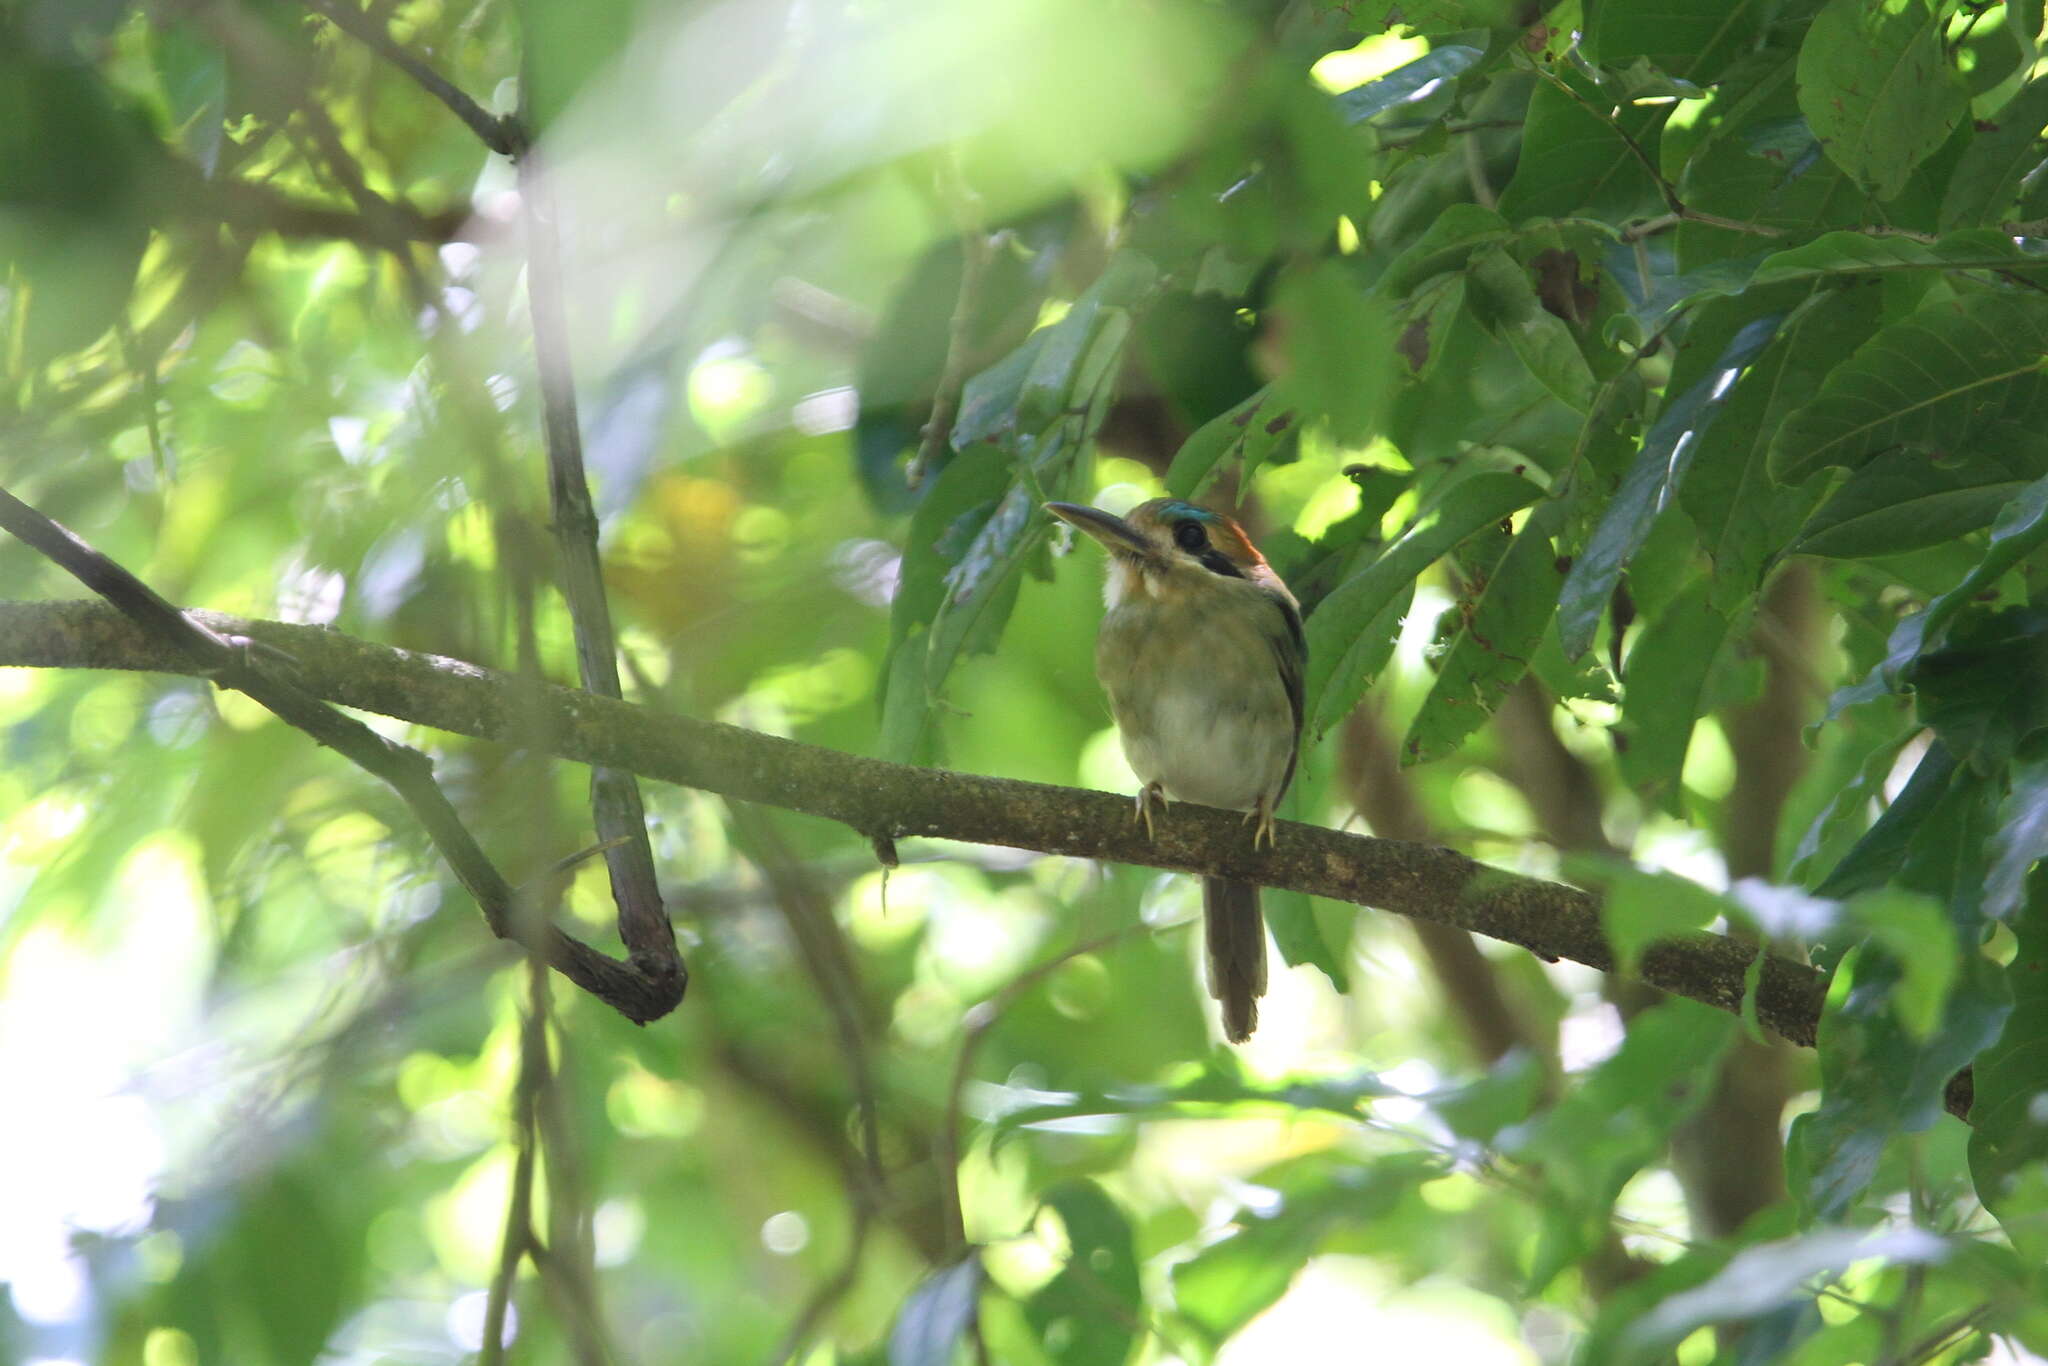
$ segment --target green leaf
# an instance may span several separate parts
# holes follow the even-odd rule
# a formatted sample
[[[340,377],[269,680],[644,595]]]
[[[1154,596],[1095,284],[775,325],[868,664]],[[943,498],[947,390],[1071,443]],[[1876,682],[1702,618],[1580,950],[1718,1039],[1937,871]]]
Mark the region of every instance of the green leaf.
[[[1607,109],[1613,102],[1574,73],[1558,77],[1578,92],[1578,98],[1544,79],[1530,97],[1516,173],[1499,197],[1499,212],[1511,222],[1581,214],[1615,223],[1664,208],[1659,186],[1627,140],[1633,138],[1637,147],[1653,148],[1673,106],[1624,104],[1613,118],[1594,111]]]
[[[1801,45],[1798,63],[1799,106],[1830,160],[1882,199],[1891,199],[1903,189],[1913,169],[1946,141],[1967,110],[1969,94],[1948,61],[1942,45],[1943,16],[1922,0],[1889,0],[1881,5],[1862,0],[1829,0],[1812,22]]]
[[[1401,66],[1384,76],[1341,93],[1336,98],[1336,104],[1344,119],[1350,123],[1363,122],[1432,93],[1442,82],[1452,79],[1471,67],[1483,54],[1480,49],[1453,44],[1433,48],[1423,56]]]
[[[1883,453],[1852,473],[1806,523],[1792,549],[1800,553],[1845,558],[1886,555],[1951,540],[1989,525],[2031,481],[2048,472],[2048,468],[2031,468],[2018,453],[2004,460],[1995,443],[1982,450],[1938,454],[1912,448]],[[2044,442],[2042,456],[2048,457],[2048,442]]]
[[[2027,875],[2036,861],[2048,856],[2048,757],[2034,757],[2014,766],[2010,788],[1999,814],[1999,829],[1994,837],[1991,875],[1986,888],[1985,913],[2005,919],[2022,906]]]
[[[1073,1181],[1054,1187],[1043,1199],[1058,1215],[1066,1233],[1067,1255],[1061,1270],[1025,1302],[1025,1314],[1053,1362],[1068,1366],[1117,1366],[1128,1358],[1144,1312],[1133,1234],[1121,1209],[1092,1181]]]
[[[1334,590],[1305,622],[1310,658],[1306,679],[1307,713],[1313,734],[1320,735],[1347,713],[1393,651],[1395,623],[1387,619],[1412,591],[1416,577],[1467,537],[1535,500],[1542,492],[1535,484],[1514,475],[1485,471],[1457,484],[1378,559]]]
[[[1882,451],[1906,444],[1943,449],[1969,445],[2002,424],[2037,431],[2048,423],[2048,377],[2043,374],[2048,348],[2048,299],[2015,291],[1975,292],[1931,303],[1900,323],[1884,328],[1829,377],[1819,398],[1791,414],[1771,450],[1771,472],[1781,482],[1794,483],[1831,464],[1855,468]]]
[[[1606,66],[1620,67],[1640,58],[1675,77],[1694,82],[1713,82],[1748,46],[1768,7],[1763,0],[1606,0],[1590,12],[1585,41],[1593,59]]]
[[[1566,504],[1552,499],[1536,508],[1492,569],[1476,602],[1438,665],[1435,681],[1410,727],[1400,755],[1403,765],[1429,762],[1451,753],[1465,737],[1491,716],[1513,684],[1523,676],[1555,613],[1560,575],[1553,540],[1566,518]]]
[[[1982,773],[1992,773],[2037,733],[2048,728],[2048,649],[2048,610],[2010,609],[1998,613],[1968,613],[1946,635],[1940,648],[1920,652],[1905,676],[1913,688],[1919,716],[1962,761]]]
[[[1945,192],[1939,220],[1943,229],[1999,221],[2016,205],[2023,177],[2048,158],[2048,145],[2041,140],[2044,127],[2048,127],[2048,80],[2032,80],[1992,116],[1988,127],[1982,123],[1959,160]]]
[[[1377,433],[1393,375],[1395,329],[1384,303],[1361,288],[1353,272],[1334,260],[1325,260],[1312,267],[1287,273],[1278,283],[1273,304],[1287,372],[1277,387],[1286,402],[1307,416],[1324,418],[1336,443],[1349,447],[1363,446]]]
[[[1704,378],[1669,403],[1651,428],[1613,499],[1566,577],[1559,604],[1559,639],[1568,657],[1577,657],[1589,646],[1625,566],[1644,543],[1658,514],[1679,494],[1701,436],[1710,430],[1742,371],[1771,340],[1784,318],[1775,315],[1750,322],[1736,333]]]
[[[1251,468],[1262,462],[1277,447],[1297,433],[1295,413],[1267,385],[1193,432],[1175,455],[1164,480],[1167,494],[1180,498],[1193,498],[1222,468],[1229,459],[1237,458]]]
[[[1975,1062],[1969,1162],[1978,1197],[1999,1220],[2020,1253],[2037,1265],[2048,1260],[2048,1109],[2040,1099],[2048,1093],[2048,889],[2036,875],[2024,909],[2012,926],[2019,943],[2003,977],[2012,995],[2012,1010],[1996,1043],[1979,1055]]]
[[[1474,255],[1468,268],[1467,294],[1474,317],[1519,356],[1532,374],[1545,388],[1576,413],[1587,413],[1598,385],[1570,323],[1545,309],[1525,268],[1500,248],[1484,248]]]
[[[953,1366],[955,1348],[963,1342],[968,1328],[975,1317],[983,1271],[977,1254],[970,1253],[965,1259],[931,1275],[906,1300],[891,1331],[888,1346],[889,1366]]]
[[[1874,236],[1868,233],[1832,231],[1800,246],[1772,254],[1759,263],[1749,282],[1750,287],[1808,281],[1816,282],[1854,275],[1887,275],[1938,272],[2033,270],[2048,268],[2048,256],[2023,250],[2008,235],[1994,229],[1974,229],[1952,232],[1930,243],[1903,236]]]
[[[1264,917],[1283,958],[1291,965],[1310,965],[1321,971],[1341,995],[1351,989],[1347,962],[1348,936],[1327,934],[1323,916],[1319,915],[1317,898],[1285,889],[1264,888],[1261,892]],[[1349,927],[1348,913],[1340,923],[1346,931]],[[1290,800],[1298,789],[1291,789]]]

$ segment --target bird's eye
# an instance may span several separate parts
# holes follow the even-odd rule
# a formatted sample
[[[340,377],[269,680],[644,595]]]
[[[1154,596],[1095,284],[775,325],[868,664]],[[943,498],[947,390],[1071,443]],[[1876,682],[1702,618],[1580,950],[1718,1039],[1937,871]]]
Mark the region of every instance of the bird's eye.
[[[1176,525],[1174,535],[1177,543],[1184,551],[1197,552],[1207,547],[1207,539],[1205,529],[1199,521],[1188,519],[1180,522]]]

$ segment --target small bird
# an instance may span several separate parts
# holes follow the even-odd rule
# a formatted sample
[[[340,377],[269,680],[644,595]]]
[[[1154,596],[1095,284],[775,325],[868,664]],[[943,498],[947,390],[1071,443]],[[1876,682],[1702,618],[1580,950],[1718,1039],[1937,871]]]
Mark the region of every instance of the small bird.
[[[1092,507],[1051,501],[1046,510],[1102,543],[1109,555],[1103,618],[1095,662],[1129,763],[1143,785],[1136,798],[1136,816],[1152,835],[1155,816],[1171,798],[1250,813],[1255,847],[1274,840],[1274,810],[1293,777],[1302,722],[1306,647],[1296,600],[1233,519],[1175,498],[1146,501],[1122,518]],[[1230,1043],[1244,1042],[1257,1026],[1257,1000],[1266,987],[1265,935],[1257,886],[1208,876],[1203,884],[1211,995],[1221,1003],[1223,1031]]]

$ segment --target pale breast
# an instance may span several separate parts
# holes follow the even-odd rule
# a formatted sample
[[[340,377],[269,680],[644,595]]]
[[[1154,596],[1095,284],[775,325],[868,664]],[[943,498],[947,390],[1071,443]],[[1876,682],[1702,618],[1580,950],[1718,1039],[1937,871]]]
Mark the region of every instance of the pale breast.
[[[1262,794],[1276,794],[1288,773],[1295,739],[1292,708],[1258,609],[1271,611],[1264,602],[1205,596],[1195,601],[1128,600],[1105,615],[1096,659],[1128,761],[1142,782],[1160,782],[1174,798],[1231,809],[1252,809]]]

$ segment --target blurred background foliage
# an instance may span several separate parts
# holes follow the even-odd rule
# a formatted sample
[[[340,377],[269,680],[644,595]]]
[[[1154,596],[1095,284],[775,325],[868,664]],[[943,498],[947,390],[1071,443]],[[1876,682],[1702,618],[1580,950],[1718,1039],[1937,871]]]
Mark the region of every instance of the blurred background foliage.
[[[2048,402],[2041,0],[1404,0],[1404,4],[523,0],[0,0],[0,480],[182,604],[297,621],[511,669],[528,616],[549,677],[576,676],[554,568],[515,170],[391,57],[406,52],[533,136],[561,210],[571,348],[629,699],[855,752],[1048,782],[1131,789],[1090,667],[1100,564],[1056,542],[1037,502],[1185,494],[1236,509],[1311,612],[1310,731],[1288,816],[1455,847],[1515,870],[1602,886],[1619,953],[1701,925],[1776,944],[1836,974],[1817,1054],[1778,1044],[1738,1018],[1456,932],[1269,891],[1283,969],[1247,1048],[1215,1044],[1188,880],[990,848],[909,844],[887,877],[852,831],[691,791],[648,789],[654,845],[694,978],[681,1010],[640,1029],[494,945],[397,800],[239,697],[184,678],[0,669],[0,1357],[58,1364],[474,1360],[523,1158],[538,1144],[537,1260],[513,1282],[510,1356],[521,1361],[976,1361],[1951,1362],[2048,1354],[2048,896],[2033,865],[2048,843]],[[585,773],[532,755],[404,727],[515,883],[589,844]],[[75,597],[77,587],[13,541],[0,546],[7,597]],[[613,911],[597,864],[576,873],[561,913],[602,942]],[[1943,1111],[1944,1084],[1975,1061],[1972,1124]]]

